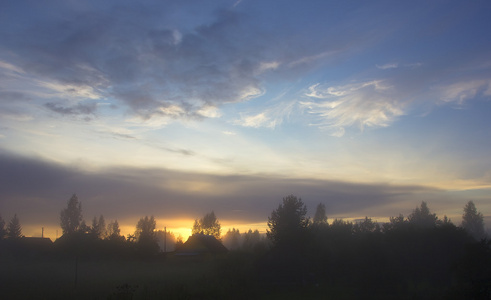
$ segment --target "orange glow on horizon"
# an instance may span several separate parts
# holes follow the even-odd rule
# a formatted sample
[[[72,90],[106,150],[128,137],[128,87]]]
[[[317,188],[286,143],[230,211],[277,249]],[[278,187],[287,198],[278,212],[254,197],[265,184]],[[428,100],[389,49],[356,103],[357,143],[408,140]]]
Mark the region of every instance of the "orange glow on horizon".
[[[177,238],[181,236],[184,243],[190,235],[191,237],[194,219],[186,218],[182,218],[178,219],[156,219],[156,230],[164,230],[164,227]],[[250,229],[253,231],[258,230],[260,234],[266,234],[268,227],[266,222],[246,223],[236,220],[219,220],[221,227],[221,236],[223,237],[227,232],[233,228],[238,229],[240,233],[245,233]],[[44,238],[50,238],[53,242],[62,235],[62,229],[58,226],[26,225],[22,227],[22,234],[27,237],[41,237],[43,234],[43,227],[44,229]],[[126,239],[129,234],[134,234],[136,227],[137,220],[127,220],[123,223],[122,221],[120,224],[121,235],[124,235]],[[328,216],[328,223],[331,224],[336,219],[340,219],[354,223],[365,218],[365,216],[355,217],[345,217],[333,215],[334,216]],[[373,221],[379,223],[384,223],[389,222],[389,217],[374,217],[368,216]],[[459,225],[460,215],[450,213],[446,215],[448,216],[454,224]],[[438,219],[443,219],[443,214],[438,214]]]

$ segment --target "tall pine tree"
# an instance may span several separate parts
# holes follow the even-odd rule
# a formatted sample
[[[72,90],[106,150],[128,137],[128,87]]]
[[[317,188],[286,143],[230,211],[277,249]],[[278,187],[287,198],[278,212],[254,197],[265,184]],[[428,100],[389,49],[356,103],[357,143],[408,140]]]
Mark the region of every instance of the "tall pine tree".
[[[7,227],[7,237],[11,239],[17,239],[22,237],[22,230],[19,219],[17,216],[17,214],[15,214],[11,221],[9,223]]]

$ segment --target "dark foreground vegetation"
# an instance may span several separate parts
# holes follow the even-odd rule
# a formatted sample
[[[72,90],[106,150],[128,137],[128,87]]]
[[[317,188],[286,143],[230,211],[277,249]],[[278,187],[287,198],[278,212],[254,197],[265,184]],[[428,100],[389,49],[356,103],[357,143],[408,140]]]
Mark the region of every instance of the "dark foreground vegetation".
[[[42,242],[46,239],[8,238],[0,240],[0,286],[3,299],[491,299],[491,242],[482,235],[482,218],[471,202],[465,207],[462,227],[458,227],[445,217],[442,221],[431,213],[424,202],[407,217],[401,215],[384,224],[378,224],[368,218],[356,223],[338,220],[328,223],[324,207],[320,204],[312,221],[305,217],[306,209],[301,200],[293,196],[287,196],[269,218],[268,242],[258,238],[251,244],[252,231],[240,242],[235,241],[233,250],[223,252],[213,236],[196,233],[191,241],[177,246],[176,251],[165,253],[157,251],[151,234],[140,243],[141,237],[131,241],[123,237],[102,239],[88,233],[72,232],[52,243]],[[240,238],[238,231],[230,231],[222,238],[229,243],[233,236]],[[208,241],[212,248],[199,241]]]

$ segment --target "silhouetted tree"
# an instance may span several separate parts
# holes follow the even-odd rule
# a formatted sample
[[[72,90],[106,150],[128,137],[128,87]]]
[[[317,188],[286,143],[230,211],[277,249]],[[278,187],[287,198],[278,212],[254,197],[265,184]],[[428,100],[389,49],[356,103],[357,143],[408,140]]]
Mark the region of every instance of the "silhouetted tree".
[[[91,227],[87,225],[86,224],[85,220],[82,220],[82,221],[77,231],[78,233],[85,234],[89,234],[91,231]]]
[[[389,221],[388,223],[384,223],[382,227],[384,232],[390,232],[388,231],[399,229],[403,227],[408,223],[406,222],[404,217],[403,214],[399,214],[399,216],[395,217],[389,217]]]
[[[149,255],[154,254],[158,252],[159,247],[157,243],[155,232],[156,224],[155,218],[152,216],[150,217],[146,216],[140,219],[137,224],[136,228],[135,235],[137,239],[137,243],[138,249],[141,254]]]
[[[327,219],[328,219],[326,214],[325,205],[321,203],[319,203],[316,209],[316,211],[313,220],[313,224],[327,224]]]
[[[287,243],[296,242],[300,236],[309,225],[309,219],[306,217],[307,209],[301,198],[292,195],[283,198],[283,202],[279,205],[277,209],[272,212],[270,217],[268,217],[268,224],[269,230],[267,230],[267,237],[276,245]]]
[[[19,219],[18,220],[17,214],[14,214],[14,216],[9,223],[7,227],[7,237],[10,239],[17,239],[22,237],[22,230]]]
[[[144,218],[140,218],[136,226],[136,230],[135,234],[138,240],[143,239],[149,238],[153,239],[155,235],[154,236],[154,231],[156,227],[156,222],[154,216],[149,217],[145,216]]]
[[[135,243],[137,240],[137,238],[135,234],[128,234],[126,238],[126,240],[130,243]]]
[[[175,250],[177,251],[182,249],[184,244],[182,236],[179,235],[177,238],[175,245]]]
[[[437,222],[438,226],[442,227],[447,226],[455,227],[453,226],[455,226],[452,222],[450,218],[448,218],[445,214],[442,220],[438,220]]]
[[[105,238],[106,232],[106,228],[105,221],[103,215],[100,215],[99,218],[95,217],[93,218],[92,223],[92,227],[90,228],[90,232],[94,237],[98,239],[102,239]]]
[[[207,214],[201,219],[196,219],[193,225],[192,232],[193,236],[195,234],[201,234],[210,235],[214,236],[217,240],[220,240],[221,234],[221,226],[218,220],[213,211],[212,212]]]
[[[244,233],[242,238],[243,240],[242,245],[242,249],[246,251],[262,251],[266,249],[268,245],[267,242],[264,237],[262,237],[257,229],[253,231],[250,228],[248,231]]]
[[[481,239],[485,237],[484,224],[483,217],[482,213],[478,212],[473,201],[469,201],[464,208],[464,213],[462,217],[462,227],[472,236],[477,240]]]
[[[355,223],[353,227],[354,234],[355,233],[363,233],[380,232],[380,227],[378,223],[373,222],[371,218],[366,217],[363,221]]]
[[[223,244],[230,250],[235,250],[239,248],[241,243],[241,237],[240,233],[238,229],[232,228],[227,231],[223,238]]]
[[[106,235],[106,239],[111,240],[122,240],[126,239],[122,235],[121,237],[119,224],[117,220],[110,222],[107,226]]]
[[[338,235],[343,235],[348,236],[352,234],[354,225],[351,222],[342,220],[343,219],[335,219],[330,226],[330,231]]]
[[[157,230],[156,233],[156,239],[160,249],[163,252],[165,249],[165,252],[171,252],[175,250],[176,236],[170,231]]]
[[[414,209],[412,213],[408,216],[408,219],[409,223],[418,227],[425,228],[429,228],[434,227],[437,225],[437,221],[438,219],[436,215],[437,214],[431,213],[426,203],[427,202],[422,201],[421,206]]]
[[[82,219],[82,211],[81,204],[78,199],[75,193],[69,200],[66,208],[61,211],[60,216],[60,224],[62,229],[63,235],[67,234],[68,235],[75,233],[81,229]]]
[[[6,237],[7,233],[5,226],[5,222],[0,215],[0,239],[4,239]]]
[[[462,295],[459,295],[461,299],[491,299],[491,241],[484,239],[477,243],[471,243],[466,245],[465,253],[458,262],[457,267],[457,274],[461,282]]]

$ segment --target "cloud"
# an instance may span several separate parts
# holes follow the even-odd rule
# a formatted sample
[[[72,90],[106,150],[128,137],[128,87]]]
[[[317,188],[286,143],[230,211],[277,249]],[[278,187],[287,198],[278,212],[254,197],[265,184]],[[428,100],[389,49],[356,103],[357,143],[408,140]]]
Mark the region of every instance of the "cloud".
[[[380,69],[384,70],[389,69],[394,69],[398,67],[400,65],[397,63],[387,63],[389,64],[380,65],[376,65],[377,68]]]
[[[4,61],[0,61],[0,69],[4,69],[4,70],[21,74],[25,72],[24,71],[16,66],[13,65],[9,63]]]
[[[38,110],[38,106],[43,106],[48,109],[61,115],[93,115],[97,109],[97,102],[88,103],[83,101],[90,100],[98,100],[103,97],[96,88],[85,85],[64,84],[48,78],[40,79],[33,76],[18,66],[0,61],[0,75],[3,79],[0,84],[0,102],[4,111],[9,111],[18,112],[23,111],[24,113],[29,112],[34,114]]]
[[[110,131],[100,131],[101,134],[106,135],[112,136],[113,138],[127,140],[134,140],[138,139],[137,137],[129,133],[124,132]]]
[[[35,83],[40,87],[55,92],[60,96],[99,99],[103,95],[125,103],[134,113],[146,119],[164,115],[172,118],[219,117],[218,108],[221,104],[245,101],[260,96],[264,92],[255,70],[274,67],[261,65],[259,49],[236,37],[244,35],[249,30],[240,14],[225,10],[216,12],[213,20],[198,25],[194,28],[182,31],[178,28],[158,25],[161,20],[148,6],[135,9],[122,4],[106,11],[102,6],[96,11],[81,11],[68,7],[57,8],[64,12],[63,18],[36,18],[37,22],[26,22],[3,46],[3,50],[17,53],[9,58],[11,62],[1,62],[0,67],[11,72],[24,72],[28,78],[44,78]],[[136,20],[130,26],[126,19]],[[7,35],[5,30],[0,35],[0,37]],[[29,36],[28,42],[24,36]]]
[[[466,101],[474,98],[480,93],[485,96],[491,96],[491,79],[480,79],[476,80],[463,81],[447,85],[443,85],[436,88],[440,95],[440,100],[447,103],[449,102],[453,102],[458,104],[462,104]]]
[[[233,136],[237,135],[237,133],[236,132],[228,131],[223,131],[222,133],[226,135]]]
[[[362,211],[378,217],[380,209],[391,216],[410,209],[399,206],[394,210],[393,205],[403,203],[412,197],[422,197],[432,193],[438,193],[438,189],[416,186],[396,186],[381,184],[359,184],[333,181],[275,177],[260,175],[241,176],[221,175],[210,175],[173,171],[165,169],[115,168],[104,169],[97,171],[85,171],[74,165],[61,165],[36,159],[10,155],[2,151],[0,155],[0,209],[4,218],[16,212],[21,216],[24,224],[39,222],[56,226],[59,220],[59,212],[73,193],[77,193],[82,202],[84,217],[89,220],[92,216],[102,214],[107,218],[120,220],[135,219],[145,215],[154,215],[158,218],[172,218],[185,216],[191,219],[195,218],[213,209],[221,219],[252,222],[265,222],[271,211],[277,207],[283,197],[292,193],[302,198],[307,205],[311,215],[319,202],[325,203],[329,210],[328,215],[337,215],[360,216]],[[419,200],[413,200],[410,205],[417,205]],[[242,211],[238,216],[237,210]]]
[[[305,64],[314,62],[327,57],[333,55],[337,53],[337,51],[327,51],[320,53],[303,57],[289,63],[288,66],[290,67],[294,67],[301,64]]]
[[[377,68],[382,70],[395,69],[400,68],[404,68],[415,69],[421,67],[423,64],[419,62],[415,62],[417,63],[407,63],[403,64],[395,63],[389,63],[381,65],[376,65]]]
[[[258,113],[241,114],[241,118],[234,121],[234,124],[239,125],[244,127],[263,128],[268,128],[273,129],[282,124],[285,118],[289,118],[292,113],[296,107],[296,101],[284,101],[279,103],[271,105],[265,109],[262,110],[262,112]],[[276,101],[284,96],[282,93],[277,99],[272,100]]]
[[[257,114],[256,115],[244,116],[239,120],[235,121],[237,122],[235,123],[245,127],[261,128],[259,127],[274,128],[275,128],[277,122],[267,115],[265,112]]]
[[[32,115],[14,111],[3,111],[5,112],[0,112],[0,117],[4,120],[9,119],[7,120],[12,120],[18,122],[26,122],[30,121],[34,119],[34,116]]]
[[[45,104],[45,108],[46,107],[51,110],[62,115],[87,115],[94,114],[96,110],[97,106],[96,103],[80,103],[74,106],[68,107],[66,107],[56,103],[49,102]]]
[[[385,127],[390,125],[398,117],[404,114],[404,105],[397,100],[391,87],[381,80],[357,83],[340,86],[322,86],[318,84],[310,86],[305,96],[315,99],[315,101],[302,101],[301,105],[308,109],[310,113],[318,116],[318,122],[311,124],[327,130],[334,136],[343,136],[346,127],[350,127],[355,125],[362,129],[365,127]]]
[[[277,61],[271,61],[269,62],[260,62],[258,68],[257,73],[260,74],[270,70],[276,70],[281,64]]]
[[[220,107],[226,104],[242,102],[257,98],[265,94],[268,74],[275,70],[275,77],[296,78],[317,66],[319,61],[339,52],[342,47],[335,47],[321,39],[317,39],[306,48],[304,44],[309,40],[307,29],[299,27],[294,39],[279,24],[266,30],[256,18],[269,23],[269,16],[251,15],[250,7],[241,7],[232,8],[230,3],[217,3],[213,5],[201,5],[198,14],[193,3],[168,4],[160,3],[138,3],[117,1],[82,6],[63,3],[56,7],[56,13],[34,4],[39,13],[34,16],[23,14],[25,8],[15,5],[10,6],[6,13],[9,17],[0,22],[0,37],[2,44],[0,51],[0,68],[16,75],[19,86],[29,87],[31,95],[50,103],[57,103],[58,108],[71,108],[77,104],[70,100],[97,99],[127,108],[127,112],[141,119],[142,123],[165,124],[174,119],[190,119],[217,118],[221,116]]]

